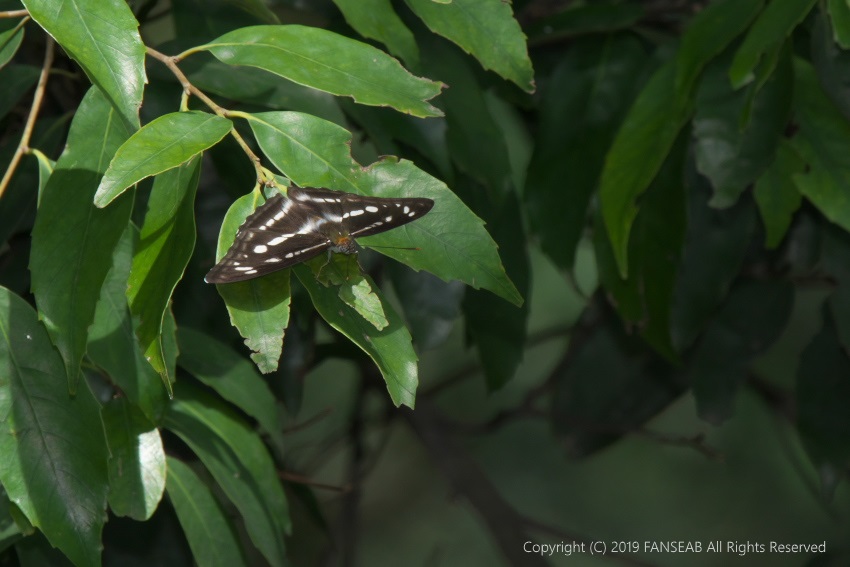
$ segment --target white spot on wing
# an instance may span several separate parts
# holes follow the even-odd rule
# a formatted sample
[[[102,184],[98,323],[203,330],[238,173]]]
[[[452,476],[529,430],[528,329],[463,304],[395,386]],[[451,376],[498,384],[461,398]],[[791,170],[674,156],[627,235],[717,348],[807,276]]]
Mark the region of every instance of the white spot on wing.
[[[273,257],[265,260],[265,263],[276,263],[282,261],[278,258]]]
[[[392,216],[388,216],[384,218],[385,222],[390,222],[392,220]]]
[[[378,212],[378,207],[370,205],[365,207],[366,211],[373,213]]]
[[[249,266],[242,266],[234,268],[237,271],[248,272],[252,270],[253,270],[253,268]]]
[[[350,216],[355,217],[353,216],[358,216],[364,214],[364,210],[360,209],[358,210],[354,210],[350,211]]]
[[[257,270],[252,269],[252,270],[245,272],[248,276],[249,275],[257,273]]]
[[[280,244],[292,236],[292,235],[287,234],[285,235],[281,235],[276,237],[268,242],[268,246],[276,246]]]
[[[267,246],[263,245],[258,245],[253,249],[255,253],[260,254],[267,252]]]
[[[408,214],[410,210],[408,206],[404,206],[403,212],[406,214]]]

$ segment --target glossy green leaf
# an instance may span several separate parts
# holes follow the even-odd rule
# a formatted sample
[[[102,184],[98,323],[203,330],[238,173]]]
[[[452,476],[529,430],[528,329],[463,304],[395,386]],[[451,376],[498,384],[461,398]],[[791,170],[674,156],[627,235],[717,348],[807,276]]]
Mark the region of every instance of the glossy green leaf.
[[[846,158],[850,149],[850,125],[824,93],[813,68],[803,60],[797,59],[794,67],[796,79],[794,107],[796,120],[801,128],[791,140],[791,144],[796,153],[808,164],[808,170],[794,177],[795,183],[802,194],[810,201],[830,220],[846,230],[850,230],[850,166]]]
[[[598,223],[593,235],[600,279],[608,292],[616,309],[627,325],[634,325],[642,337],[659,353],[671,360],[676,360],[677,356],[672,339],[671,318],[675,284],[686,228],[686,193],[684,179],[684,167],[685,143],[682,135],[642,200],[641,209],[635,222],[634,233],[629,243],[628,279],[621,278],[614,261],[610,244]]]
[[[419,50],[413,35],[394,10],[389,0],[333,0],[343,14],[348,24],[364,37],[376,40],[386,45],[392,54],[403,59],[410,68],[417,69],[419,62]]]
[[[126,2],[122,0],[67,0],[57,4],[54,0],[21,0],[31,17],[56,40],[65,52],[78,62],[90,79],[108,99],[131,131],[139,127],[138,113],[146,80],[144,65],[145,47],[138,32],[138,23]]]
[[[398,297],[415,343],[420,351],[432,349],[445,342],[454,327],[456,321],[460,315],[460,305],[465,293],[465,286],[459,281],[445,282],[427,272],[415,272],[401,263],[392,263],[387,266],[395,293]]]
[[[97,191],[94,201],[98,207],[104,207],[129,187],[145,178],[162,173],[185,163],[222,139],[232,129],[232,123],[226,119],[206,112],[190,111],[166,114],[147,124],[123,143],[114,155]]]
[[[226,513],[216,499],[209,487],[205,485],[190,467],[174,457],[167,457],[168,475],[167,492],[191,548],[195,562],[201,567],[235,567],[246,564],[237,535]]]
[[[238,101],[258,105],[275,110],[292,110],[315,115],[341,125],[345,125],[345,116],[339,106],[338,99],[328,93],[303,86],[254,67],[228,65],[211,56],[188,58],[181,66],[192,83],[205,92],[216,94]]]
[[[37,160],[39,176],[38,191],[38,197],[37,202],[40,205],[42,195],[47,182],[55,167],[55,161],[47,157],[39,150],[35,149],[31,149],[30,152]]]
[[[0,21],[0,68],[2,68],[10,61],[17,51],[20,46],[24,36],[23,20],[7,19]]]
[[[669,365],[657,357],[649,356],[638,340],[625,334],[619,321],[609,319],[589,327],[576,344],[570,363],[559,366],[553,373],[554,394],[551,407],[553,427],[570,457],[577,458],[592,454],[616,441],[628,432],[633,432],[671,403],[680,397],[687,387],[686,383],[674,373]],[[603,427],[587,427],[598,423]]]
[[[162,497],[166,483],[166,458],[160,433],[138,408],[122,397],[112,399],[103,406],[102,417],[110,453],[109,466],[109,507],[116,515],[129,517],[141,521],[149,519],[156,509]]]
[[[694,86],[705,65],[722,52],[736,38],[745,31],[754,18],[760,13],[765,0],[719,0],[709,4],[696,15],[685,30],[677,56],[677,66],[676,89],[680,97],[686,96]]]
[[[41,530],[53,546],[57,547],[78,566],[100,565],[101,535],[106,516],[108,450],[100,418],[100,408],[87,387],[80,387],[74,397],[68,394],[63,361],[53,349],[48,336],[33,309],[22,299],[0,286],[0,455],[0,480],[11,501],[22,511],[31,524]]]
[[[509,304],[481,291],[470,290],[466,295],[463,302],[467,335],[476,346],[487,382],[488,390],[493,391],[500,389],[513,378],[525,351],[525,347],[529,312],[527,303],[520,307]],[[486,210],[489,223],[498,242],[507,267],[517,283],[520,293],[527,296],[530,286],[530,268],[522,218],[520,214],[521,208],[516,195],[510,193],[498,207],[475,207],[479,210]]]
[[[671,333],[676,351],[683,352],[691,346],[728,294],[732,284],[738,276],[756,229],[756,215],[752,201],[748,199],[741,199],[733,206],[719,211],[707,205],[711,191],[708,181],[692,168],[687,178],[687,228],[681,261],[677,272],[671,318]]]
[[[805,164],[788,143],[784,140],[778,148],[775,160],[772,164],[757,181],[754,190],[754,196],[760,212],[765,229],[765,246],[772,249],[777,247],[782,241],[792,221],[793,215],[801,205],[802,199],[794,181],[796,176],[805,173]]]
[[[37,81],[40,73],[39,68],[34,66],[12,64],[0,69],[0,81],[2,81],[3,89],[0,89],[0,118],[6,116],[9,112],[21,98]]]
[[[249,537],[270,564],[275,567],[287,564],[283,536],[291,530],[287,502],[272,459],[258,434],[253,430],[227,406],[210,395],[181,383],[175,387],[175,397],[169,408],[165,422],[166,427],[180,437],[195,453],[242,516]]]
[[[563,10],[551,15],[534,20],[524,28],[529,38],[529,43],[547,43],[581,35],[611,32],[632,27],[644,16],[645,12],[643,8],[639,3],[611,0],[597,1],[590,3],[571,3]]]
[[[619,273],[624,278],[629,276],[628,265],[629,236],[638,213],[638,200],[652,182],[671,150],[680,130],[691,113],[691,98],[676,98],[674,89],[675,67],[672,63],[667,63],[654,74],[629,111],[606,157],[601,176],[599,190],[602,213]]]
[[[793,0],[791,1],[770,2],[761,13],[749,31],[744,41],[738,49],[729,71],[730,80],[736,89],[754,80],[756,68],[764,57],[783,43],[803,20],[811,10],[817,0]]]
[[[168,371],[162,339],[164,317],[174,289],[181,278],[194,249],[195,239],[194,202],[200,174],[200,159],[196,159],[157,176],[148,201],[148,208],[133,261],[127,287],[127,296],[132,315],[139,320],[136,332],[145,358],[158,373],[168,389],[175,378]]]
[[[441,4],[428,0],[405,0],[409,7],[435,33],[448,39],[476,58],[485,69],[491,70],[528,92],[534,91],[533,71],[524,36],[518,22],[514,19],[511,4],[500,0],[454,0],[449,4]]]
[[[132,209],[132,195],[127,195],[108,210],[97,209],[91,202],[97,185],[113,152],[130,134],[116,116],[116,112],[97,89],[91,88],[74,116],[66,147],[45,187],[34,228],[30,266],[32,286],[40,316],[64,361],[70,388],[75,387],[87,340],[87,330],[93,319],[100,290],[109,269],[113,250],[125,229]]]
[[[384,378],[393,403],[397,406],[406,405],[413,409],[415,402],[415,395],[418,382],[417,356],[412,346],[411,336],[398,315],[384,299],[381,300],[389,325],[379,330],[341,300],[336,289],[319,284],[308,267],[301,265],[293,269],[301,283],[308,292],[317,311],[329,325],[340,332],[359,347],[375,362]],[[370,280],[371,289],[377,289],[374,284]]]
[[[227,3],[253,16],[259,20],[271,24],[278,24],[280,22],[275,12],[270,9],[263,0],[226,0]]]
[[[216,57],[229,65],[246,65],[260,68],[306,86],[341,96],[350,96],[358,103],[377,106],[391,106],[397,110],[421,117],[440,116],[440,111],[426,102],[440,93],[442,85],[410,74],[394,59],[376,48],[320,28],[292,25],[245,27],[226,34],[207,44],[194,49],[208,50]]]
[[[695,152],[698,169],[711,180],[715,192],[710,205],[720,208],[731,206],[745,189],[757,179],[775,159],[777,146],[784,133],[791,111],[793,80],[790,53],[786,50],[771,76],[763,85],[754,83],[746,89],[733,90],[727,78],[728,58],[722,58],[707,68],[697,94],[693,130],[695,141]]]
[[[814,19],[814,24],[812,28],[810,49],[811,55],[811,61],[815,67],[821,87],[826,91],[832,102],[842,113],[846,119],[850,119],[850,51],[841,48],[833,39],[834,32],[829,23],[835,24],[822,14]]]
[[[733,289],[728,300],[702,336],[691,361],[690,375],[699,416],[710,423],[718,425],[734,415],[734,405],[739,387],[746,381],[749,363],[752,356],[764,350],[774,342],[783,331],[790,316],[794,300],[794,288],[788,281],[763,281],[759,282],[745,282]]]
[[[166,394],[159,376],[144,358],[137,342],[126,296],[127,282],[129,278],[137,230],[130,224],[115,249],[112,266],[105,279],[97,305],[93,322],[89,331],[88,356],[91,361],[105,371],[113,382],[133,404],[137,405],[152,422],[159,423],[166,403]]]
[[[446,116],[445,120],[446,126],[445,141],[449,155],[458,168],[481,183],[485,184],[495,199],[500,198],[510,188],[512,170],[505,136],[488,107],[484,90],[477,80],[470,62],[460,51],[444,41],[436,40],[425,44],[423,54],[423,64],[430,74],[452,86],[441,97]]]
[[[832,23],[833,35],[835,42],[839,44],[845,50],[850,49],[850,7],[846,0],[827,0],[827,7]]]
[[[850,362],[837,337],[834,322],[829,314],[825,313],[823,327],[803,352],[797,373],[796,394],[798,413],[797,426],[804,445],[812,460],[819,465],[830,465],[843,470],[850,462],[850,414],[846,410],[850,401]]]
[[[240,282],[217,285],[217,289],[225,303],[230,316],[231,323],[245,340],[245,345],[252,351],[251,357],[261,372],[268,373],[276,370],[282,351],[284,333],[289,321],[290,289],[290,271],[286,269],[272,273],[264,277]],[[221,259],[232,244],[239,227],[258,205],[258,192],[252,192],[235,201],[227,212],[220,231],[216,258]]]
[[[641,86],[646,54],[637,38],[625,37],[579,40],[575,49],[571,49],[542,87],[542,98],[537,120],[539,125],[523,194],[531,228],[538,237],[544,253],[562,269],[572,269],[577,245],[586,228],[588,203],[597,187],[606,152],[610,146],[627,108]]]
[[[279,438],[281,428],[274,395],[266,383],[257,373],[250,363],[226,345],[203,333],[182,326],[178,332],[178,343],[180,350],[178,365],[203,383],[212,388],[223,398],[237,406],[244,412],[254,418],[269,435]]]
[[[505,273],[494,242],[483,227],[483,223],[441,182],[415,167],[410,161],[385,158],[365,169],[352,159],[349,150],[350,132],[335,125],[305,114],[282,112],[252,114],[250,124],[265,154],[278,168],[299,185],[325,187],[368,195],[387,197],[426,197],[434,199],[436,205],[426,216],[400,228],[358,240],[364,246],[414,247],[419,250],[388,249],[382,248],[376,250],[417,270],[426,270],[447,281],[458,279],[476,288],[485,288],[519,306],[523,299]]]
[[[352,308],[379,331],[386,327],[388,323],[380,299],[373,291],[367,279],[362,275],[357,255],[337,254],[332,254],[330,258],[317,257],[307,263],[311,268],[318,281],[326,286],[332,286],[337,289],[339,298],[347,305]]]

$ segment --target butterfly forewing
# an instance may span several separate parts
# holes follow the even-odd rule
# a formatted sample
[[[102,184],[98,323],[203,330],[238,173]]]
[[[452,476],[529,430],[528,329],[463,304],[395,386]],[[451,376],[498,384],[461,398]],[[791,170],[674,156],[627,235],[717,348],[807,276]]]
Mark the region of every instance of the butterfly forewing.
[[[290,187],[287,198],[276,194],[248,217],[239,230],[233,244],[227,253],[205,278],[208,283],[226,283],[247,280],[308,260],[329,249],[352,254],[356,250],[352,238],[377,234],[408,223],[426,214],[433,206],[433,200],[422,198],[390,198],[368,197],[322,188],[306,188]]]

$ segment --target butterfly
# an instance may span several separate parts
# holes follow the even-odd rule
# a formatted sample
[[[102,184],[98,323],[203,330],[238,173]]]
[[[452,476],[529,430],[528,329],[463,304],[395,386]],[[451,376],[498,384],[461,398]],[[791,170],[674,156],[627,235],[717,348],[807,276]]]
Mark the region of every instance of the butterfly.
[[[378,234],[406,224],[428,213],[434,205],[434,201],[426,198],[392,198],[368,197],[324,188],[294,187],[288,188],[286,197],[278,194],[270,198],[245,220],[239,229],[232,245],[224,256],[205,276],[206,283],[220,284],[248,280],[306,261],[327,251],[355,254],[357,250],[355,238]]]

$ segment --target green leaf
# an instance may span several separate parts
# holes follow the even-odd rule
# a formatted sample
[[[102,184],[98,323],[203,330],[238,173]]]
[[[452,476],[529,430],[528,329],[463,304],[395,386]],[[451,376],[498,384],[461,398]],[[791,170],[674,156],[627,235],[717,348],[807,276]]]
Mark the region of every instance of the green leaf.
[[[779,145],[774,162],[757,181],[754,190],[754,196],[760,212],[765,228],[765,246],[770,249],[776,248],[780,244],[792,222],[793,215],[801,205],[802,198],[794,182],[795,177],[805,172],[805,164],[798,154],[794,151],[788,142],[783,140]]]
[[[815,4],[817,0],[797,0],[781,2],[771,1],[758,17],[741,45],[738,49],[729,71],[729,76],[734,88],[739,88],[755,79],[755,70],[761,59],[782,44],[791,34],[796,26],[800,24]]]
[[[426,102],[440,93],[443,85],[410,74],[394,59],[376,48],[320,28],[295,25],[279,26],[256,26],[240,28],[194,50],[207,50],[220,60],[231,65],[246,65],[260,68],[300,84],[337,95],[350,96],[359,103],[376,106],[391,106],[397,110],[421,117],[440,116],[440,111]]]
[[[95,190],[110,156],[129,134],[122,122],[116,119],[116,112],[97,89],[91,88],[74,116],[66,147],[45,187],[34,228],[30,265],[32,286],[40,316],[64,361],[69,385],[72,391],[76,385],[81,360],[85,352],[88,327],[92,322],[101,287],[109,270],[112,253],[128,222],[132,206],[132,195],[127,195],[108,210],[97,209],[92,203]]]
[[[115,249],[112,266],[105,279],[97,305],[93,323],[89,330],[88,357],[108,374],[113,382],[133,404],[137,405],[152,422],[159,423],[165,406],[166,394],[159,377],[148,362],[144,358],[137,342],[126,296],[127,282],[129,277],[137,231],[133,225],[129,225]]]
[[[41,530],[53,546],[58,548],[78,566],[100,565],[101,535],[106,516],[108,451],[100,418],[100,408],[87,387],[80,388],[72,398],[67,391],[63,362],[53,349],[48,336],[33,309],[22,299],[0,286],[0,455],[0,481],[9,497],[33,525]]]
[[[533,44],[551,42],[582,35],[609,32],[630,28],[644,17],[645,12],[642,6],[636,3],[614,0],[598,1],[587,4],[572,3],[568,5],[566,9],[552,15],[536,19],[524,28],[529,37],[529,42]]]
[[[200,381],[212,388],[221,396],[238,407],[248,415],[256,419],[264,431],[281,442],[280,433],[281,427],[274,395],[266,383],[256,372],[250,363],[226,345],[203,333],[182,326],[178,331],[178,342],[180,349],[178,365]]]
[[[215,498],[212,492],[200,479],[190,467],[176,458],[167,457],[168,474],[167,491],[178,519],[182,527],[192,551],[194,561],[199,565],[205,567],[210,566],[231,567],[247,565],[237,535],[227,515]]]
[[[258,105],[275,110],[292,110],[312,114],[341,125],[345,125],[345,116],[339,106],[338,99],[328,93],[312,89],[268,73],[259,68],[227,65],[211,56],[199,57],[185,60],[185,65],[181,66],[192,83],[205,92],[216,94],[234,100]]]
[[[245,340],[245,345],[253,351],[251,357],[261,372],[268,373],[276,370],[282,351],[284,333],[289,321],[290,289],[290,271],[287,269],[271,273],[265,277],[215,286],[225,303],[230,316],[231,323]],[[258,192],[253,192],[242,197],[233,203],[226,214],[220,231],[216,258],[220,260],[232,244],[239,227],[257,206]]]
[[[697,169],[711,180],[715,192],[710,205],[720,208],[727,207],[735,203],[742,192],[756,180],[774,160],[778,144],[784,133],[791,111],[793,80],[790,52],[785,50],[775,70],[764,84],[753,83],[747,89],[733,90],[727,78],[728,58],[721,58],[707,69],[699,88],[693,125]]]
[[[318,283],[308,267],[300,265],[293,269],[301,283],[308,292],[317,311],[329,325],[347,337],[365,352],[377,365],[383,376],[392,400],[396,406],[405,405],[413,409],[415,402],[415,394],[418,383],[417,356],[412,346],[411,337],[399,316],[385,300],[380,299],[389,324],[379,331],[353,309],[341,301],[336,290]],[[370,279],[372,290],[377,289]]]
[[[0,118],[5,117],[8,113],[17,103],[24,94],[37,82],[40,72],[39,68],[34,66],[12,64],[0,69],[0,81],[2,81],[3,89],[0,89]]]
[[[682,41],[677,56],[677,68],[676,89],[680,97],[686,96],[693,88],[702,71],[703,67],[724,50],[736,38],[745,30],[762,9],[763,0],[720,0],[711,3],[698,13],[689,24],[682,37]]]
[[[138,113],[146,80],[144,65],[145,47],[138,32],[138,23],[126,2],[119,0],[67,0],[58,4],[53,0],[21,0],[31,17],[55,39],[66,53],[78,62],[90,79],[104,94],[131,131],[139,127]]]
[[[528,92],[534,91],[534,74],[528,54],[524,35],[518,23],[514,18],[510,3],[499,0],[454,0],[449,4],[436,3],[431,0],[405,0],[409,7],[435,33],[448,39],[476,58],[485,69],[491,70]]]
[[[191,111],[171,113],[161,116],[143,127],[124,142],[114,155],[97,191],[94,201],[98,207],[104,207],[129,187],[145,178],[165,172],[183,164],[218,142],[232,129],[232,123],[224,118],[204,112]]]
[[[499,259],[496,244],[484,229],[483,224],[443,183],[415,167],[410,161],[385,159],[365,169],[352,159],[349,151],[351,135],[347,130],[309,115],[287,112],[274,112],[251,115],[250,123],[260,145],[273,164],[299,185],[324,187],[380,197],[427,197],[435,200],[433,211],[417,221],[391,231],[358,240],[364,246],[414,247],[419,250],[377,249],[380,253],[402,262],[416,270],[427,270],[446,281],[458,279],[477,289],[484,288],[517,305],[522,304],[522,297],[506,275]]]
[[[419,64],[419,51],[413,35],[396,13],[389,0],[333,0],[343,14],[348,24],[364,37],[376,40],[387,46],[392,54],[405,60],[408,66],[415,69]]]
[[[728,300],[702,336],[691,361],[690,375],[699,416],[710,423],[719,425],[734,415],[734,404],[738,389],[746,380],[750,360],[756,354],[763,351],[775,341],[784,329],[790,316],[794,300],[794,288],[787,280],[746,282],[734,288]]]
[[[832,23],[834,41],[839,44],[841,48],[845,50],[850,49],[850,5],[848,5],[847,0],[828,0],[827,7]]]
[[[166,427],[180,437],[195,453],[242,516],[248,536],[273,567],[286,565],[284,535],[291,529],[286,498],[278,479],[273,461],[259,436],[224,404],[210,395],[181,383],[175,387],[175,397],[169,408],[165,422]]]
[[[148,202],[148,207],[128,281],[127,296],[132,315],[140,320],[136,331],[145,358],[158,373],[169,390],[175,377],[168,372],[162,339],[164,317],[174,289],[181,278],[194,250],[195,240],[194,200],[200,174],[200,159],[196,158],[184,165],[170,170],[156,177]]]
[[[842,113],[846,119],[850,118],[850,51],[842,49],[833,39],[829,20],[823,13],[814,19],[814,24],[812,28],[810,49],[812,62],[815,66],[820,84],[835,105]]]
[[[386,327],[389,323],[383,310],[380,299],[372,289],[368,281],[363,275],[356,255],[342,254],[333,254],[331,258],[327,259],[321,257],[315,258],[308,263],[316,277],[323,285],[336,287],[338,291],[338,297],[347,305],[352,308],[379,331]]]
[[[563,439],[569,457],[578,458],[592,454],[616,441],[628,432],[633,432],[675,400],[686,390],[686,384],[659,357],[649,356],[638,340],[625,334],[618,322],[610,319],[587,327],[583,334],[572,339],[575,343],[569,364],[562,365],[553,372],[554,394],[552,398],[552,418],[554,431]],[[588,424],[603,424],[603,427],[588,427]]]
[[[574,49],[569,50],[542,88],[542,99],[537,119],[538,129],[523,196],[528,209],[527,218],[545,254],[562,269],[572,269],[577,245],[585,231],[588,204],[598,184],[606,153],[629,105],[641,85],[646,56],[640,42],[631,36],[614,36],[606,39],[594,38],[578,41]]]
[[[850,401],[850,362],[838,339],[832,318],[825,309],[823,329],[814,338],[802,354],[797,373],[796,394],[798,413],[797,426],[803,443],[813,462],[819,465],[831,465],[842,471],[850,462],[850,415],[846,410]]]
[[[478,350],[480,360],[485,372],[488,390],[493,391],[500,389],[512,379],[522,359],[525,349],[529,311],[527,303],[520,307],[509,304],[483,292],[470,290],[466,295],[463,302],[467,334]],[[499,206],[477,206],[475,210],[486,211],[487,217],[497,239],[508,269],[513,274],[521,293],[526,296],[530,287],[530,267],[519,201],[515,193],[508,194]]]
[[[600,279],[609,293],[618,312],[626,323],[637,327],[641,336],[659,353],[673,361],[678,358],[672,340],[671,320],[673,297],[677,271],[686,229],[686,208],[683,166],[686,146],[684,136],[681,136],[649,189],[643,197],[641,209],[635,223],[634,235],[630,241],[628,279],[621,279],[613,260],[610,244],[598,223],[594,238]]]
[[[801,128],[791,140],[791,145],[795,151],[808,165],[808,172],[795,175],[794,180],[800,192],[810,201],[830,220],[846,230],[850,230],[850,166],[846,158],[850,149],[850,125],[821,89],[813,68],[801,59],[795,59],[795,74],[796,78],[794,107],[796,120]]]
[[[751,199],[740,199],[734,206],[721,210],[713,209],[707,205],[711,190],[706,179],[690,167],[687,183],[687,228],[681,262],[677,272],[671,318],[671,334],[677,351],[682,352],[689,348],[726,297],[733,282],[738,276],[756,229],[756,215]]]
[[[24,36],[24,20],[19,20],[7,19],[0,23],[0,70],[10,61],[17,51],[20,46]]]
[[[127,398],[112,398],[104,405],[101,411],[109,449],[111,456],[109,460],[109,504],[112,511],[119,516],[126,516],[141,521],[149,519],[156,509],[162,497],[166,483],[166,458],[160,433],[138,408],[129,402]]]
[[[674,89],[675,67],[671,62],[662,67],[654,74],[629,111],[606,157],[601,177],[599,190],[602,214],[609,236],[617,267],[622,278],[629,277],[628,265],[629,235],[638,213],[638,199],[649,187],[671,150],[681,128],[692,112],[690,98],[676,98]]]
[[[446,114],[446,142],[449,155],[462,171],[487,186],[494,198],[500,198],[511,186],[511,163],[505,136],[489,109],[483,88],[476,79],[475,74],[467,58],[447,42],[437,40],[427,43],[423,55],[423,61],[430,74],[452,86],[440,97]]]
[[[427,272],[416,272],[400,263],[392,263],[387,266],[394,290],[398,297],[415,343],[420,351],[432,349],[445,342],[454,327],[456,321],[460,315],[460,305],[464,295],[465,286],[461,282],[455,281],[447,283]]]

